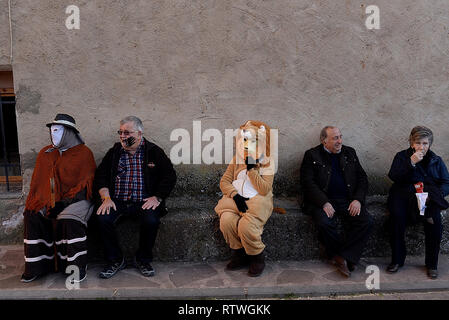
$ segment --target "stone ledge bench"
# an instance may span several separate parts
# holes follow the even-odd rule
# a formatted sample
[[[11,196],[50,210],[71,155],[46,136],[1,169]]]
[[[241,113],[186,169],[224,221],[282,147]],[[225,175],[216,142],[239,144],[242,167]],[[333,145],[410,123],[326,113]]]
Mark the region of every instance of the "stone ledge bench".
[[[162,219],[153,253],[155,261],[210,261],[225,260],[230,257],[230,251],[224,240],[219,228],[219,220],[214,211],[217,199],[205,198],[201,199],[183,198],[170,198],[166,204],[170,212]],[[265,251],[267,260],[307,260],[323,258],[323,251],[317,239],[317,232],[310,217],[303,214],[296,199],[284,198],[275,198],[274,203],[275,207],[283,207],[288,212],[284,214],[273,213],[266,225],[262,237],[266,247]],[[367,209],[374,219],[374,228],[363,254],[364,257],[389,257],[391,253],[388,239],[387,222],[386,196],[370,196],[367,200]],[[137,247],[139,231],[137,222],[128,219],[118,224],[118,232],[124,253],[128,258],[132,257]],[[424,231],[421,223],[407,228],[406,238],[408,255],[424,255]],[[95,223],[91,222],[88,229],[89,252],[89,260],[94,261],[100,260],[103,254]],[[447,213],[442,211],[444,230],[440,253],[449,254],[449,234],[447,226],[449,219]]]

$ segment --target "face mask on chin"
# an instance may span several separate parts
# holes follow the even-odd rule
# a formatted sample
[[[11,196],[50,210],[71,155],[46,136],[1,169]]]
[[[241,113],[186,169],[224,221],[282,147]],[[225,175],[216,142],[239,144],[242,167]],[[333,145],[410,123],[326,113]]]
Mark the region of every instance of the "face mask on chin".
[[[52,125],[50,128],[51,139],[53,146],[57,148],[60,144],[64,133],[64,126],[62,125],[54,124],[56,125]]]

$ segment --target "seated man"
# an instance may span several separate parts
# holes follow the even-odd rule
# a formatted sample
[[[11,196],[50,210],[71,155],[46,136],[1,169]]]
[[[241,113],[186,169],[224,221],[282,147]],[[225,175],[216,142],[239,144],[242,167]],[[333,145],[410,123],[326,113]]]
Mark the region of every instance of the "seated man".
[[[354,148],[342,145],[342,136],[338,128],[331,126],[327,126],[322,129],[320,136],[321,144],[305,152],[300,172],[300,180],[304,198],[304,206],[306,214],[311,214],[319,232],[319,237],[325,248],[328,258],[332,259],[340,272],[347,278],[359,260],[368,237],[372,228],[372,221],[364,205],[368,186],[367,176],[360,164]],[[349,233],[344,242],[338,233],[335,216],[336,214],[341,216],[349,225]]]
[[[154,270],[150,263],[153,258],[152,251],[155,241],[161,217],[166,214],[165,202],[176,182],[176,174],[171,162],[162,149],[156,145],[146,140],[143,136],[143,125],[140,119],[133,116],[129,116],[120,121],[120,128],[118,132],[121,141],[115,144],[106,154],[96,172],[95,179],[95,188],[103,201],[97,211],[97,218],[104,247],[107,264],[99,276],[106,279],[111,277],[125,267],[125,261],[115,231],[116,221],[122,216],[138,217],[140,221],[140,235],[139,248],[134,259],[134,263],[144,276],[154,276]]]
[[[86,234],[87,222],[93,210],[93,206],[90,201],[96,166],[92,152],[84,143],[76,127],[75,120],[67,114],[57,114],[55,120],[47,125],[50,129],[50,136],[52,144],[45,147],[38,153],[24,212],[24,235],[25,271],[22,277],[21,282],[30,282],[43,275],[55,271],[55,258],[59,271],[65,271],[68,265],[76,265],[79,269],[79,279],[73,281],[83,281],[86,277],[87,253],[87,239]]]

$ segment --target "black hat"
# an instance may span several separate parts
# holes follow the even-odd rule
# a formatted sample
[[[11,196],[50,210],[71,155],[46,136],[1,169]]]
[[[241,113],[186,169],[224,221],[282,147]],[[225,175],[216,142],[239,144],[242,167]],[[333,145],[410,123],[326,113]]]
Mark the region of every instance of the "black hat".
[[[46,124],[47,127],[51,127],[51,125],[57,124],[72,128],[76,133],[80,133],[79,132],[76,127],[76,123],[74,118],[71,116],[67,114],[57,114],[53,122]]]

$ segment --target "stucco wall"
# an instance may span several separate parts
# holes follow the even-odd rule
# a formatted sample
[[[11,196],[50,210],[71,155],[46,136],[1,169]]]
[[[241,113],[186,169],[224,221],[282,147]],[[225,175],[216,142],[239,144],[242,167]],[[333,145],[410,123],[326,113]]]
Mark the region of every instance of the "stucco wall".
[[[0,71],[10,64],[10,35],[9,18],[8,1],[0,0]]]
[[[241,1],[187,1],[162,0],[156,1],[12,0],[14,67],[19,136],[26,192],[37,152],[48,142],[47,122],[58,112],[73,114],[87,143],[98,161],[117,138],[115,134],[120,118],[133,113],[143,119],[147,136],[169,152],[174,143],[168,139],[173,128],[186,128],[192,135],[192,120],[201,120],[203,129],[216,128],[223,132],[227,128],[236,128],[248,119],[261,119],[279,130],[279,169],[276,179],[275,193],[295,193],[303,152],[318,143],[319,130],[325,125],[334,124],[341,128],[346,144],[355,147],[370,178],[372,193],[385,193],[390,183],[386,174],[395,153],[407,146],[407,137],[413,125],[422,124],[431,127],[436,135],[433,150],[449,161],[449,69],[449,1],[442,0],[307,1],[303,0]],[[215,193],[224,165],[177,165],[180,180],[176,192]],[[72,3],[81,9],[81,30],[67,30],[65,8]],[[380,30],[367,30],[365,8],[369,4],[380,6]],[[0,59],[4,59],[4,28],[0,28]],[[0,22],[5,19],[5,12],[0,9]],[[0,8],[8,1],[1,0]]]

